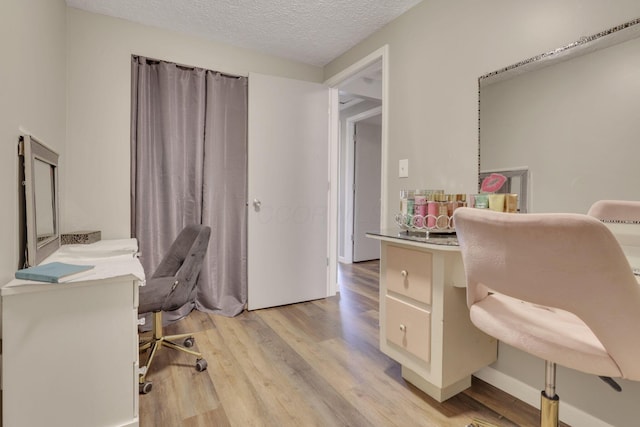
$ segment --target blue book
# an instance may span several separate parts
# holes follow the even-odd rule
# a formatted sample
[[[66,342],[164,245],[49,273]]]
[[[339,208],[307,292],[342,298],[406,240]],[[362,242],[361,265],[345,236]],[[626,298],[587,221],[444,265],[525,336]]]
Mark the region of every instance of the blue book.
[[[85,274],[95,266],[91,265],[77,265],[58,262],[53,262],[51,263],[45,264],[18,270],[15,274],[16,279],[30,280],[54,283],[71,280]]]

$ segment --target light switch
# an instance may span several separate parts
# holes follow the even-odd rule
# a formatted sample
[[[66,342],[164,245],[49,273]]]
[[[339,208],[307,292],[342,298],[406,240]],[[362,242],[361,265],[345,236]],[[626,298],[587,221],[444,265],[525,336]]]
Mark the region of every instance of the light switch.
[[[401,159],[403,160],[399,160],[399,177],[401,178],[405,178],[409,176],[408,171],[408,159]]]

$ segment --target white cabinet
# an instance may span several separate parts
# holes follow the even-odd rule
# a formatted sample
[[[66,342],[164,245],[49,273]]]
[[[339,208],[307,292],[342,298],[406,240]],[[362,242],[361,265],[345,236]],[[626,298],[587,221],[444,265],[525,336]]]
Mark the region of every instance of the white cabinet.
[[[85,427],[90,426],[138,426],[138,350],[137,321],[138,287],[144,276],[138,261],[132,254],[128,261],[123,261],[121,255],[114,262],[117,268],[111,267],[109,260],[90,258],[89,263],[95,262],[97,275],[110,276],[109,270],[116,276],[99,278],[87,276],[86,280],[60,284],[47,284],[35,282],[13,281],[1,288],[2,300],[2,418],[4,427],[37,426]]]
[[[480,331],[470,322],[466,301],[465,276],[459,249],[456,245],[425,243],[399,238],[396,233],[378,233],[367,236],[381,240],[380,291],[380,350],[401,364],[403,378],[410,382],[438,401],[443,401],[471,386],[471,374],[495,361],[497,357],[497,341]],[[450,243],[450,239],[442,239],[446,243]]]

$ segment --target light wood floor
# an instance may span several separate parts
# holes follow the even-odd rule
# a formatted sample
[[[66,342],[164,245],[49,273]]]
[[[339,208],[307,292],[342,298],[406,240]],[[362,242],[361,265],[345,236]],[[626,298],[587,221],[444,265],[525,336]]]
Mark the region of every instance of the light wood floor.
[[[140,426],[194,427],[199,426],[323,426],[412,426],[463,427],[474,421],[480,426],[534,426],[539,424],[537,410],[475,378],[470,389],[442,403],[437,402],[402,379],[399,365],[378,350],[378,262],[367,262],[340,266],[341,293],[335,297],[304,303],[243,313],[233,319],[194,311],[186,318],[167,328],[167,333],[194,332],[197,348],[204,353],[209,365],[206,371],[198,373],[193,366],[194,358],[167,349],[160,352],[148,379],[153,381],[153,391],[140,397]]]

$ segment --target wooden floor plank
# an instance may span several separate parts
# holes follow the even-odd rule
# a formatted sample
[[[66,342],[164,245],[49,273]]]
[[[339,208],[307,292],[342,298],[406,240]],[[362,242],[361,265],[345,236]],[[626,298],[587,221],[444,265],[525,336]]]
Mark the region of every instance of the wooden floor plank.
[[[140,396],[140,425],[180,427],[290,426],[445,427],[463,427],[477,420],[501,427],[538,425],[537,410],[481,381],[474,378],[470,389],[442,403],[435,401],[402,378],[399,365],[379,351],[378,275],[379,263],[375,261],[339,266],[340,293],[334,297],[286,306],[246,312],[232,318],[194,311],[186,318],[167,327],[167,333],[194,332],[197,348],[208,361],[209,367],[204,373],[195,371],[193,357],[165,349],[158,355],[149,378],[154,384],[151,393]]]

